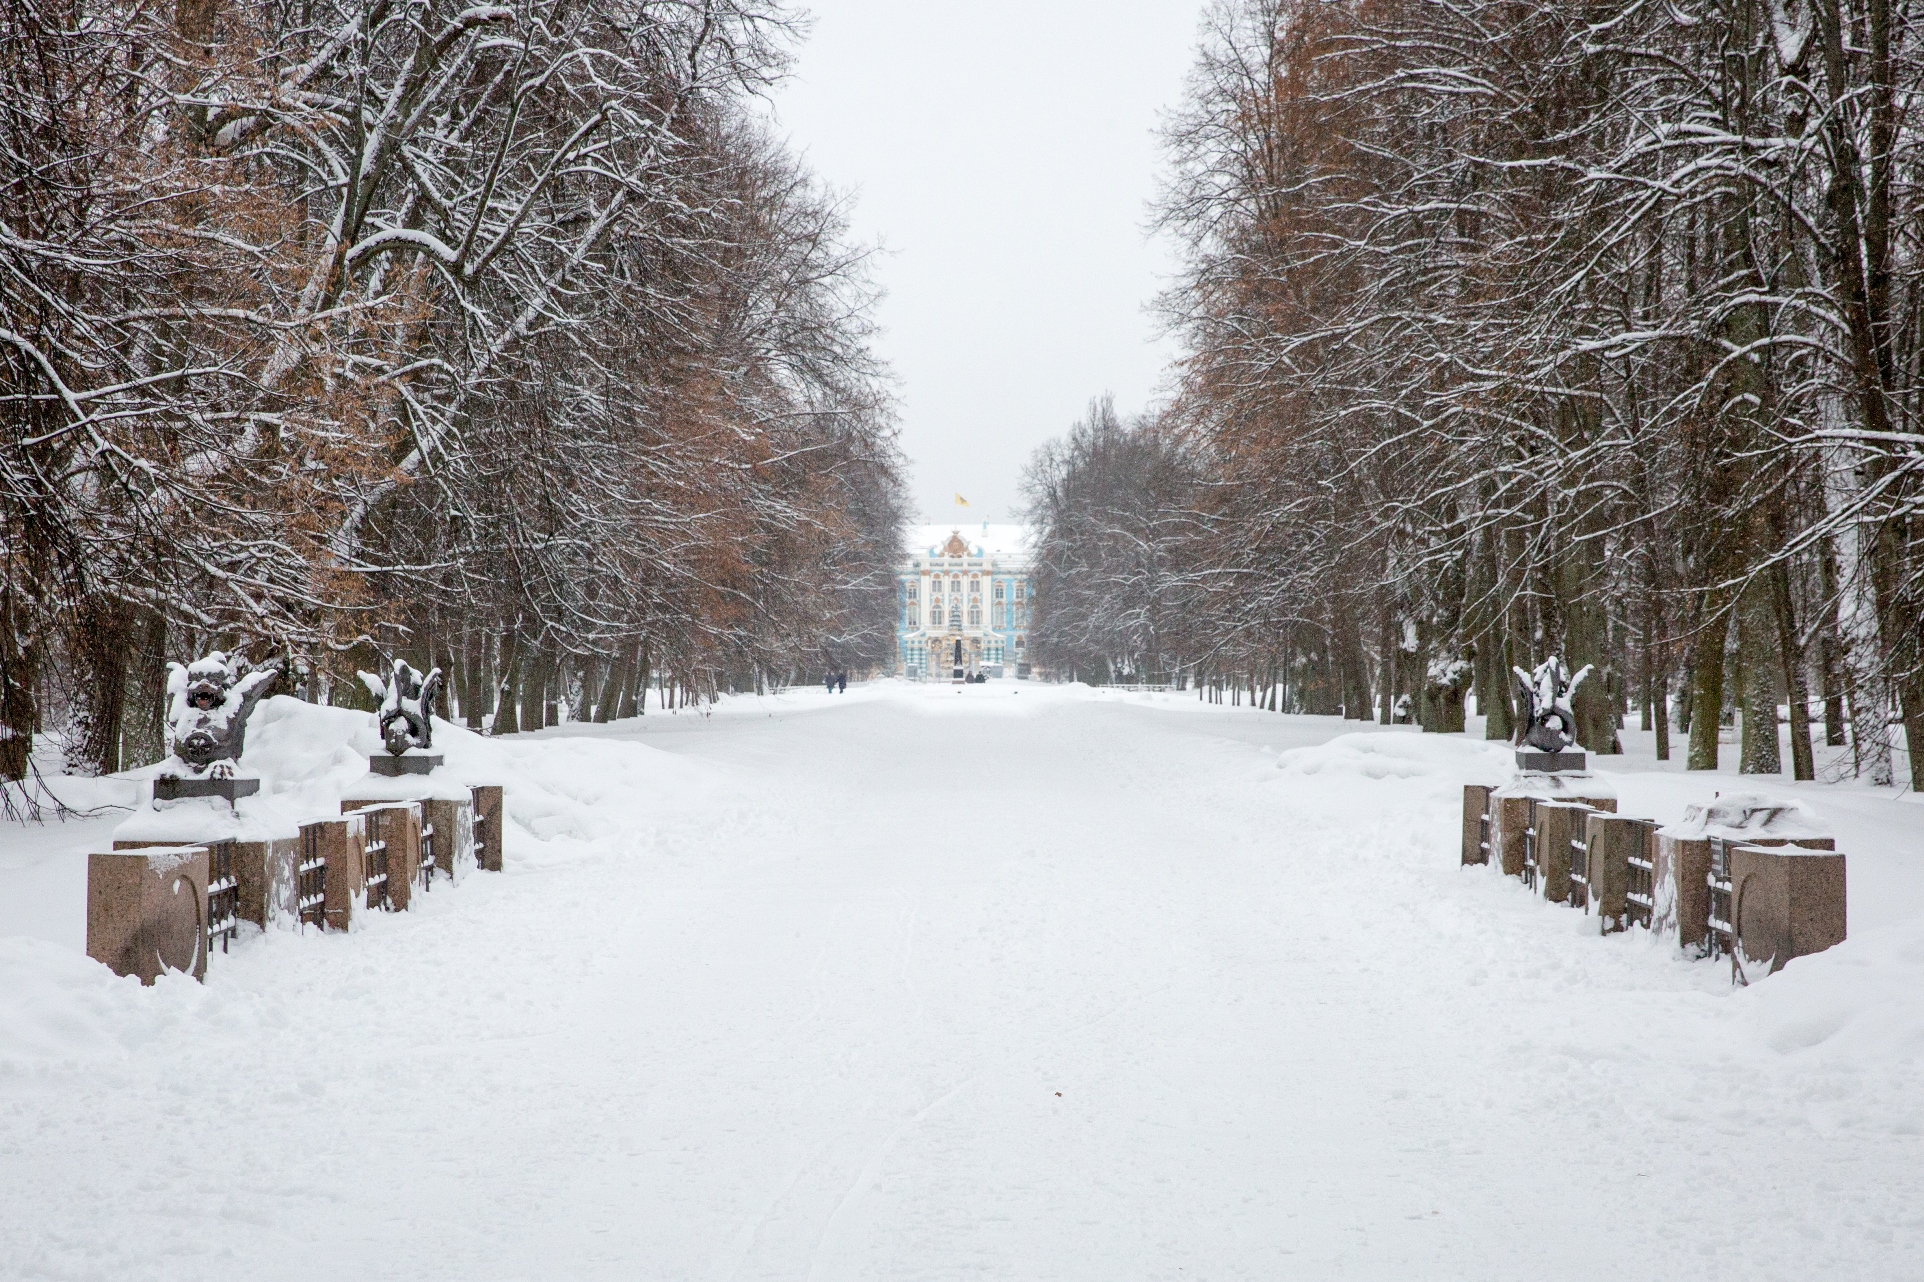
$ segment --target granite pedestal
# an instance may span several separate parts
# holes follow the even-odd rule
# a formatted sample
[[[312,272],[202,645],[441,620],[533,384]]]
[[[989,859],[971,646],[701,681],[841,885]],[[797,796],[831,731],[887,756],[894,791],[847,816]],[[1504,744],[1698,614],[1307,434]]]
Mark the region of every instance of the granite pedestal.
[[[370,758],[370,772],[376,775],[395,778],[411,775],[428,775],[443,764],[444,758],[442,754],[414,749],[398,756],[390,753],[375,753]]]
[[[421,848],[422,808],[419,801],[368,800],[342,799],[342,814],[357,814],[364,820],[364,878],[367,907],[404,911],[411,907],[414,888],[421,875]],[[385,879],[380,871],[381,856],[385,857]]]
[[[1824,950],[1846,939],[1846,855],[1829,850],[1813,850],[1790,845],[1769,847],[1748,844],[1728,846],[1734,926],[1740,972],[1746,979],[1780,970],[1789,960]]]
[[[503,826],[506,820],[502,786],[497,785],[477,785],[470,788],[472,811],[472,827],[476,865],[483,871],[498,872],[502,870],[503,847]]]
[[[1597,810],[1581,802],[1541,801],[1536,804],[1534,818],[1536,859],[1539,891],[1548,902],[1581,904],[1579,899],[1573,899],[1573,890],[1581,892],[1581,883],[1574,883],[1571,874],[1578,843],[1585,834],[1585,819]]]
[[[1490,799],[1493,788],[1487,785],[1465,785],[1463,798],[1461,864],[1466,865],[1488,864],[1490,856]]]
[[[171,801],[189,798],[212,797],[223,798],[231,803],[240,798],[258,793],[261,781],[254,777],[237,777],[223,778],[180,776],[157,776],[153,781],[153,798],[157,801]]]
[[[116,974],[137,976],[143,985],[151,985],[160,974],[170,971],[185,972],[204,982],[207,960],[207,894],[210,855],[203,845],[177,845],[89,854],[87,896],[87,955],[109,966]]]

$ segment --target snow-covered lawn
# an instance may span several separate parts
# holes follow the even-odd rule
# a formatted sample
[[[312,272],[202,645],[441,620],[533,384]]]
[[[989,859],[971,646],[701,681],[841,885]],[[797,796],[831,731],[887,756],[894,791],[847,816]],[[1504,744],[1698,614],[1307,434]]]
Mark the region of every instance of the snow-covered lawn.
[[[1599,939],[1593,918],[1536,901],[1516,882],[1456,862],[1461,783],[1500,769],[1501,751],[1467,740],[1201,705],[1190,699],[1003,682],[969,688],[880,685],[733,701],[720,710],[493,741],[449,733],[450,765],[509,785],[508,872],[470,877],[347,937],[273,932],[214,959],[205,987],[177,977],[145,991],[83,957],[84,848],[105,843],[112,817],[0,839],[0,1275],[9,1278],[1232,1279],[1919,1278],[1924,1257],[1924,806],[1863,789],[1800,788],[1850,854],[1851,940],[1746,990],[1639,933]],[[1649,771],[1613,772],[1624,812],[1675,819],[1686,801],[1756,781]],[[359,766],[347,755],[289,786],[287,804],[319,805]],[[250,759],[277,742],[269,724],[249,733]],[[263,719],[332,715],[272,702]]]

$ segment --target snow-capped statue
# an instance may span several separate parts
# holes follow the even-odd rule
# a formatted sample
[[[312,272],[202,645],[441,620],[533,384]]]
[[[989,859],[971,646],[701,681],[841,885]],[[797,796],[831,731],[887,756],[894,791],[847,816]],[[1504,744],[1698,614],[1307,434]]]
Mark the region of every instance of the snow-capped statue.
[[[431,749],[431,710],[443,684],[443,675],[438,667],[423,676],[402,659],[393,662],[392,675],[384,681],[380,676],[362,670],[358,676],[380,702],[378,721],[381,736],[389,753],[397,757],[417,748],[423,750]]]
[[[170,758],[161,764],[161,777],[232,779],[244,746],[246,718],[280,673],[278,666],[269,663],[240,677],[237,663],[217,650],[185,666],[170,662],[167,690],[169,696],[166,729]]]
[[[1577,689],[1593,670],[1593,665],[1586,665],[1573,676],[1560,658],[1552,655],[1529,674],[1520,668],[1512,668],[1519,681],[1523,704],[1519,721],[1519,746],[1527,746],[1549,753],[1562,753],[1575,742],[1575,721],[1572,700]]]

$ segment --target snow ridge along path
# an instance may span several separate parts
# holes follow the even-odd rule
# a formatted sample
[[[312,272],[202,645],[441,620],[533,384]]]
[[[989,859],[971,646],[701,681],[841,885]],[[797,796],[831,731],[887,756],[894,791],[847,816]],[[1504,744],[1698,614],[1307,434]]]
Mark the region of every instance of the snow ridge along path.
[[[1479,742],[1095,691],[1004,682],[975,688],[876,686],[732,702],[720,712],[450,744],[451,761],[505,775],[512,815],[507,872],[446,887],[348,937],[272,933],[214,961],[208,983],[116,981],[65,942],[0,939],[0,1269],[5,1278],[1240,1279],[1916,1278],[1924,1275],[1923,917],[1916,904],[1920,809],[1874,798],[1883,854],[1852,857],[1852,940],[1745,991],[1639,934],[1598,939],[1590,919],[1456,860],[1461,782],[1488,776],[1493,749]],[[1725,780],[1621,774],[1624,811],[1665,817]]]

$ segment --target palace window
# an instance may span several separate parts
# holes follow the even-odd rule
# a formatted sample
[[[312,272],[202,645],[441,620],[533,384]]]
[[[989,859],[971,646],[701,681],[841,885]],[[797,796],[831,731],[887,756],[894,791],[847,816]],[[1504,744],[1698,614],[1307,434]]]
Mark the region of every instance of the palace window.
[[[1024,625],[1026,611],[1021,604],[1014,605],[1013,616],[1014,625],[1019,627]]]
[[[906,615],[906,620],[909,627],[917,626],[919,622],[919,611],[915,602],[911,601],[907,606]]]
[[[998,629],[1004,627],[1004,605],[999,601],[993,605],[992,614],[992,626]]]
[[[994,586],[993,593],[994,600],[999,602],[1003,600],[1005,595],[1005,584],[1001,581],[997,581]]]
[[[968,621],[971,626],[979,626],[981,622],[981,609],[979,601],[972,601],[968,611]]]
[[[908,599],[912,601],[917,599],[919,591],[919,582],[911,580],[906,584],[906,594]]]
[[[969,581],[969,591],[971,595],[979,596],[981,585],[979,578],[972,577]]]

